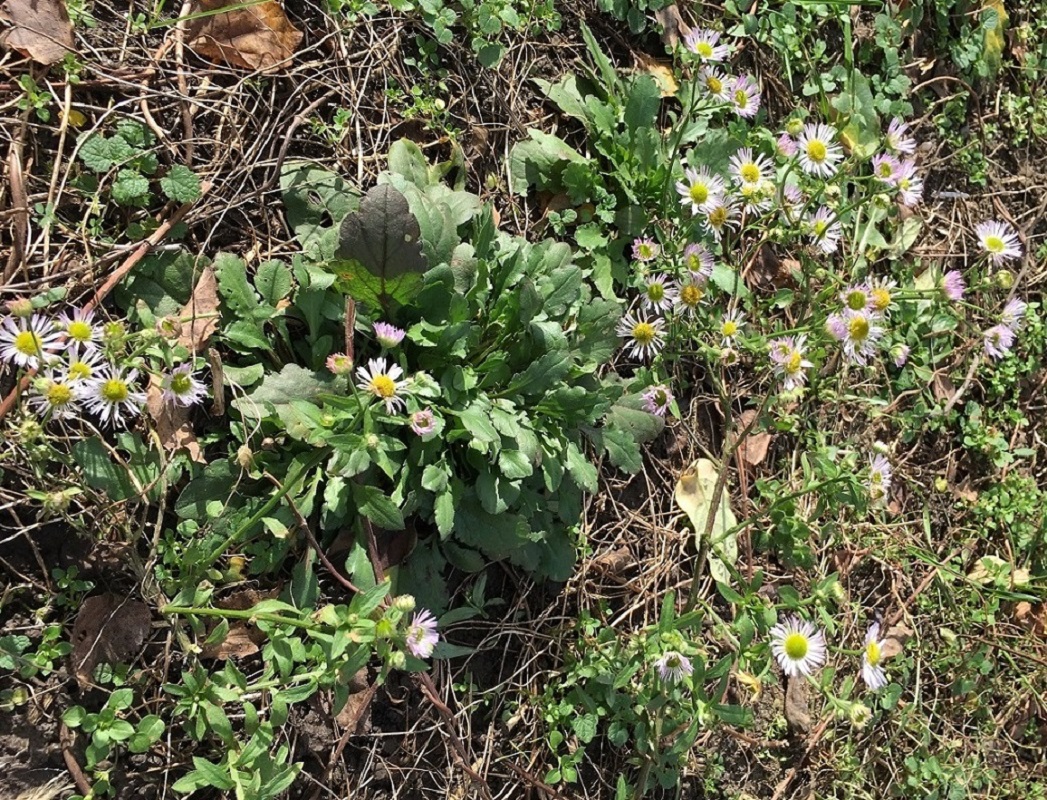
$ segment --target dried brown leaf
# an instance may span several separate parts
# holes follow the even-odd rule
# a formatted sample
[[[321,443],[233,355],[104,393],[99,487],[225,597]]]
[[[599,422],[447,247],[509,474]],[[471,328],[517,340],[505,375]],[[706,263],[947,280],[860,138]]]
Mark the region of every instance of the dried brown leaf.
[[[686,37],[690,29],[683,20],[675,3],[654,11],[655,19],[662,28],[662,41],[667,47],[675,48],[681,37]]]
[[[370,708],[374,693],[370,689],[368,682],[368,671],[366,667],[358,671],[350,681],[349,688],[350,693],[345,705],[338,713],[335,718],[339,726],[344,730],[351,727],[358,733],[365,733],[370,730],[371,721]]]
[[[108,593],[87,598],[82,605],[73,626],[71,659],[74,673],[81,685],[90,685],[93,669],[100,663],[119,663],[136,654],[146,639],[151,623],[150,609],[144,603],[114,594]]]
[[[49,65],[61,61],[67,53],[74,52],[73,27],[63,0],[5,0],[0,6],[0,19],[9,22],[12,27],[0,36],[0,45],[16,51],[40,64]]]
[[[202,272],[189,301],[182,309],[179,316],[182,328],[177,342],[194,353],[202,353],[217,328],[219,316],[219,302],[216,277],[212,268],[208,265]]]
[[[766,432],[757,432],[753,431],[741,443],[738,449],[739,455],[749,466],[756,466],[765,460],[770,445],[773,440],[773,435]],[[738,418],[735,429],[735,436],[751,424],[757,413],[756,410],[750,409],[742,413]]]
[[[158,437],[166,449],[172,452],[184,449],[193,461],[201,464],[206,462],[189,420],[190,408],[164,398],[160,377],[151,374],[146,393],[146,407],[155,424]]]
[[[241,658],[258,653],[267,636],[253,624],[246,620],[238,620],[231,624],[227,635],[220,642],[209,644],[203,647],[200,654],[200,658],[224,660],[231,658]],[[229,610],[246,610],[252,608],[263,600],[278,597],[279,589],[265,593],[252,589],[242,589],[216,602],[216,607]]]
[[[884,637],[881,650],[881,654],[884,659],[891,658],[901,653],[905,643],[912,635],[912,630],[903,624],[897,624],[888,629]]]
[[[788,680],[784,701],[784,714],[790,727],[803,732],[810,731],[812,724],[808,700],[808,687],[806,681],[801,677],[795,677]]]
[[[661,97],[671,97],[677,94],[679,87],[670,64],[663,63],[642,53],[636,55],[639,69],[651,75],[659,89]]]
[[[281,6],[274,0],[242,8],[237,0],[199,0],[194,13],[206,12],[229,7],[231,10],[191,20],[186,29],[190,47],[200,55],[211,60],[249,69],[267,72],[286,66],[304,35],[291,24]]]

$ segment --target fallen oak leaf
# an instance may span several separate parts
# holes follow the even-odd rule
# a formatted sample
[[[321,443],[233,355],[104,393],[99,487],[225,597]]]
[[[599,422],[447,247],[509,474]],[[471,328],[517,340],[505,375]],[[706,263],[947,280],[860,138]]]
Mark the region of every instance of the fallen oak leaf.
[[[244,3],[237,0],[198,0],[197,16],[188,22],[186,30],[190,48],[202,56],[211,60],[262,72],[272,72],[291,59],[303,35],[288,19],[281,6],[274,0],[266,0],[260,3]]]
[[[738,447],[739,456],[750,466],[760,465],[766,457],[773,435],[766,432],[757,432],[753,431],[743,440]],[[747,428],[756,417],[757,411],[753,409],[748,409],[740,415],[736,424],[734,436]]]
[[[0,36],[0,45],[18,52],[43,65],[49,65],[59,62],[69,53],[74,52],[73,27],[63,0],[5,0],[0,7],[0,19],[11,23],[12,28]]]

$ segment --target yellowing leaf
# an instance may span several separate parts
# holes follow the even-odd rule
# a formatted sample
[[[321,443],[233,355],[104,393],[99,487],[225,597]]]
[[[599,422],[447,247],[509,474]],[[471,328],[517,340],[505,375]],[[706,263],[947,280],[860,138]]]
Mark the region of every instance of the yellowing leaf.
[[[992,74],[999,71],[1004,43],[1004,32],[1009,19],[1002,0],[986,0],[982,8],[980,17],[984,33],[983,58]]]
[[[713,495],[718,476],[717,470],[713,462],[707,459],[699,459],[680,476],[675,488],[675,497],[677,504],[688,516],[695,530],[696,542],[700,547],[711,511],[714,515],[712,522],[709,552],[710,573],[717,582],[728,584],[732,581],[729,567],[736,565],[738,552],[737,532],[731,532],[738,522],[730,507],[728,495],[725,488],[716,507],[713,511]]]
[[[672,70],[671,66],[642,54],[637,57],[641,68],[653,77],[662,97],[671,97],[677,94],[679,87]]]

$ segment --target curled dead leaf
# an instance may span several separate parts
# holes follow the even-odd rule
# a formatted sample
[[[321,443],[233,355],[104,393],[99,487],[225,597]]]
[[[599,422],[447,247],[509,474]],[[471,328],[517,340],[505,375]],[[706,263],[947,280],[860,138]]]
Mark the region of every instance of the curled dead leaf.
[[[157,435],[165,448],[172,452],[184,449],[193,461],[200,463],[207,463],[192,428],[190,421],[190,408],[164,398],[161,379],[156,375],[151,375],[146,394],[146,407],[156,427]]]
[[[82,604],[73,626],[71,659],[74,673],[82,685],[90,685],[93,669],[100,663],[118,664],[135,655],[144,642],[151,626],[151,615],[149,607],[142,602],[110,593],[88,597]]]
[[[898,655],[902,652],[904,645],[912,635],[912,630],[903,624],[898,624],[889,628],[886,632],[882,641],[881,654],[884,659],[891,658]]]
[[[801,732],[809,732],[812,726],[812,721],[809,708],[808,697],[809,690],[806,681],[801,677],[788,679],[784,700],[784,714],[790,727]]]
[[[258,652],[265,641],[266,635],[248,620],[236,620],[229,628],[225,636],[217,641],[206,643],[200,653],[200,658],[224,660],[231,658],[243,658]],[[263,593],[253,589],[244,589],[216,602],[216,607],[231,610],[246,610],[252,608],[263,600],[278,597],[278,590]]]
[[[178,335],[178,342],[194,353],[200,353],[204,351],[211,337],[217,328],[219,317],[219,302],[216,277],[211,265],[202,270],[189,301],[182,309],[179,315],[180,329]]]
[[[749,466],[756,466],[764,461],[773,438],[772,433],[752,431],[740,444],[738,450],[739,455]],[[757,415],[757,411],[752,408],[742,413],[737,420],[734,433],[735,437],[749,426]]]
[[[49,65],[59,62],[69,53],[74,52],[73,27],[64,0],[5,0],[0,6],[0,19],[10,23],[11,28],[0,35],[0,45],[16,51],[42,65]]]
[[[198,0],[198,7],[194,9],[195,13],[219,11],[189,20],[186,30],[189,46],[200,55],[211,60],[249,69],[270,72],[287,65],[303,37],[302,33],[291,24],[281,6],[274,0],[245,6],[236,0]]]
[[[636,55],[639,69],[651,75],[659,89],[661,97],[671,97],[677,94],[679,87],[670,64],[665,64],[642,53]]]
[[[662,28],[662,41],[668,48],[675,48],[681,39],[689,33],[690,29],[682,19],[677,5],[674,3],[654,11],[655,19]]]

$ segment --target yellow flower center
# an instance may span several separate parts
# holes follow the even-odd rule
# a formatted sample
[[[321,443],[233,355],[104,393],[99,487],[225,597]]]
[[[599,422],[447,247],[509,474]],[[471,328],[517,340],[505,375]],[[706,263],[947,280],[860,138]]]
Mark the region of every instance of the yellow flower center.
[[[663,284],[657,283],[653,283],[648,286],[646,291],[648,299],[655,303],[661,302],[665,296],[665,289]]]
[[[653,325],[647,322],[639,322],[632,328],[632,337],[639,345],[646,345],[650,344],[654,341],[656,333]]]
[[[761,177],[761,173],[759,167],[754,163],[750,162],[741,166],[739,173],[742,179],[747,183],[757,183]]]
[[[878,172],[880,177],[885,178],[890,178],[893,173],[892,165],[888,162],[882,162],[879,166]]]
[[[69,380],[81,380],[90,378],[92,374],[92,369],[88,363],[80,361],[75,361],[69,367],[68,374]]]
[[[792,660],[798,661],[804,659],[808,652],[809,646],[807,637],[798,632],[794,632],[785,637],[783,648],[786,655]]]
[[[697,182],[692,184],[689,190],[689,195],[692,202],[699,205],[704,203],[708,200],[709,194],[708,186],[702,183]]]
[[[882,312],[890,306],[892,297],[889,290],[885,288],[876,288],[872,290],[872,304],[875,310]]]
[[[680,291],[680,299],[683,304],[689,307],[694,307],[701,301],[704,295],[703,290],[693,284],[689,284],[682,287]]]
[[[716,95],[720,94],[723,88],[723,82],[717,77],[712,75],[706,76],[706,84],[708,91],[712,94]]]
[[[726,224],[728,217],[727,207],[721,206],[714,209],[709,213],[708,218],[709,224],[713,227],[718,229],[722,227]]]
[[[907,178],[903,178],[899,180],[898,186],[903,192],[909,189],[911,185],[911,181]]]
[[[127,384],[123,380],[116,378],[111,378],[102,385],[100,393],[102,398],[107,402],[115,404],[125,401],[129,395],[129,390]]]
[[[882,653],[880,645],[875,641],[870,641],[866,647],[866,660],[873,667],[878,666],[882,658]]]
[[[696,53],[703,58],[710,58],[713,54],[713,48],[711,44],[703,41],[698,43],[696,49]]]
[[[647,260],[654,258],[656,254],[655,254],[653,245],[647,243],[643,243],[638,247],[639,254],[642,259]]]
[[[190,375],[186,373],[177,373],[172,376],[170,383],[170,388],[173,393],[180,395],[187,393],[192,388],[192,380]]]
[[[748,95],[743,89],[736,89],[733,95],[735,105],[744,110],[748,107],[749,99]]]
[[[827,154],[827,148],[825,144],[819,140],[812,140],[807,143],[806,151],[808,159],[819,164],[825,161]]]
[[[48,387],[46,394],[46,398],[49,404],[55,407],[65,406],[73,400],[73,394],[71,390],[67,385],[55,382]]]
[[[984,243],[987,250],[992,253],[1002,253],[1005,249],[1005,243],[1001,237],[993,235],[991,235],[985,238]]]
[[[850,338],[857,341],[863,341],[868,337],[870,330],[870,325],[867,318],[860,316],[855,316],[849,323],[848,327]]]
[[[823,236],[828,228],[828,221],[821,219],[814,221],[812,226],[813,232],[817,238]]]
[[[787,362],[785,364],[786,371],[791,374],[798,373],[802,368],[802,354],[798,351],[794,350],[790,355]]]
[[[14,348],[21,354],[29,356],[34,356],[39,355],[42,351],[42,345],[40,337],[34,331],[22,331],[15,336],[14,343]]]
[[[392,398],[396,392],[395,382],[387,375],[382,374],[372,377],[370,384],[372,389],[375,394],[384,399]]]
[[[722,328],[722,335],[726,337],[734,336],[737,332],[738,326],[736,322],[732,320],[728,320],[723,323]]]
[[[851,292],[847,295],[846,304],[849,309],[856,311],[862,310],[866,307],[868,300],[864,292],[856,290]]]
[[[67,325],[67,333],[69,337],[79,342],[87,342],[92,339],[93,331],[90,324],[81,320],[76,320]]]

